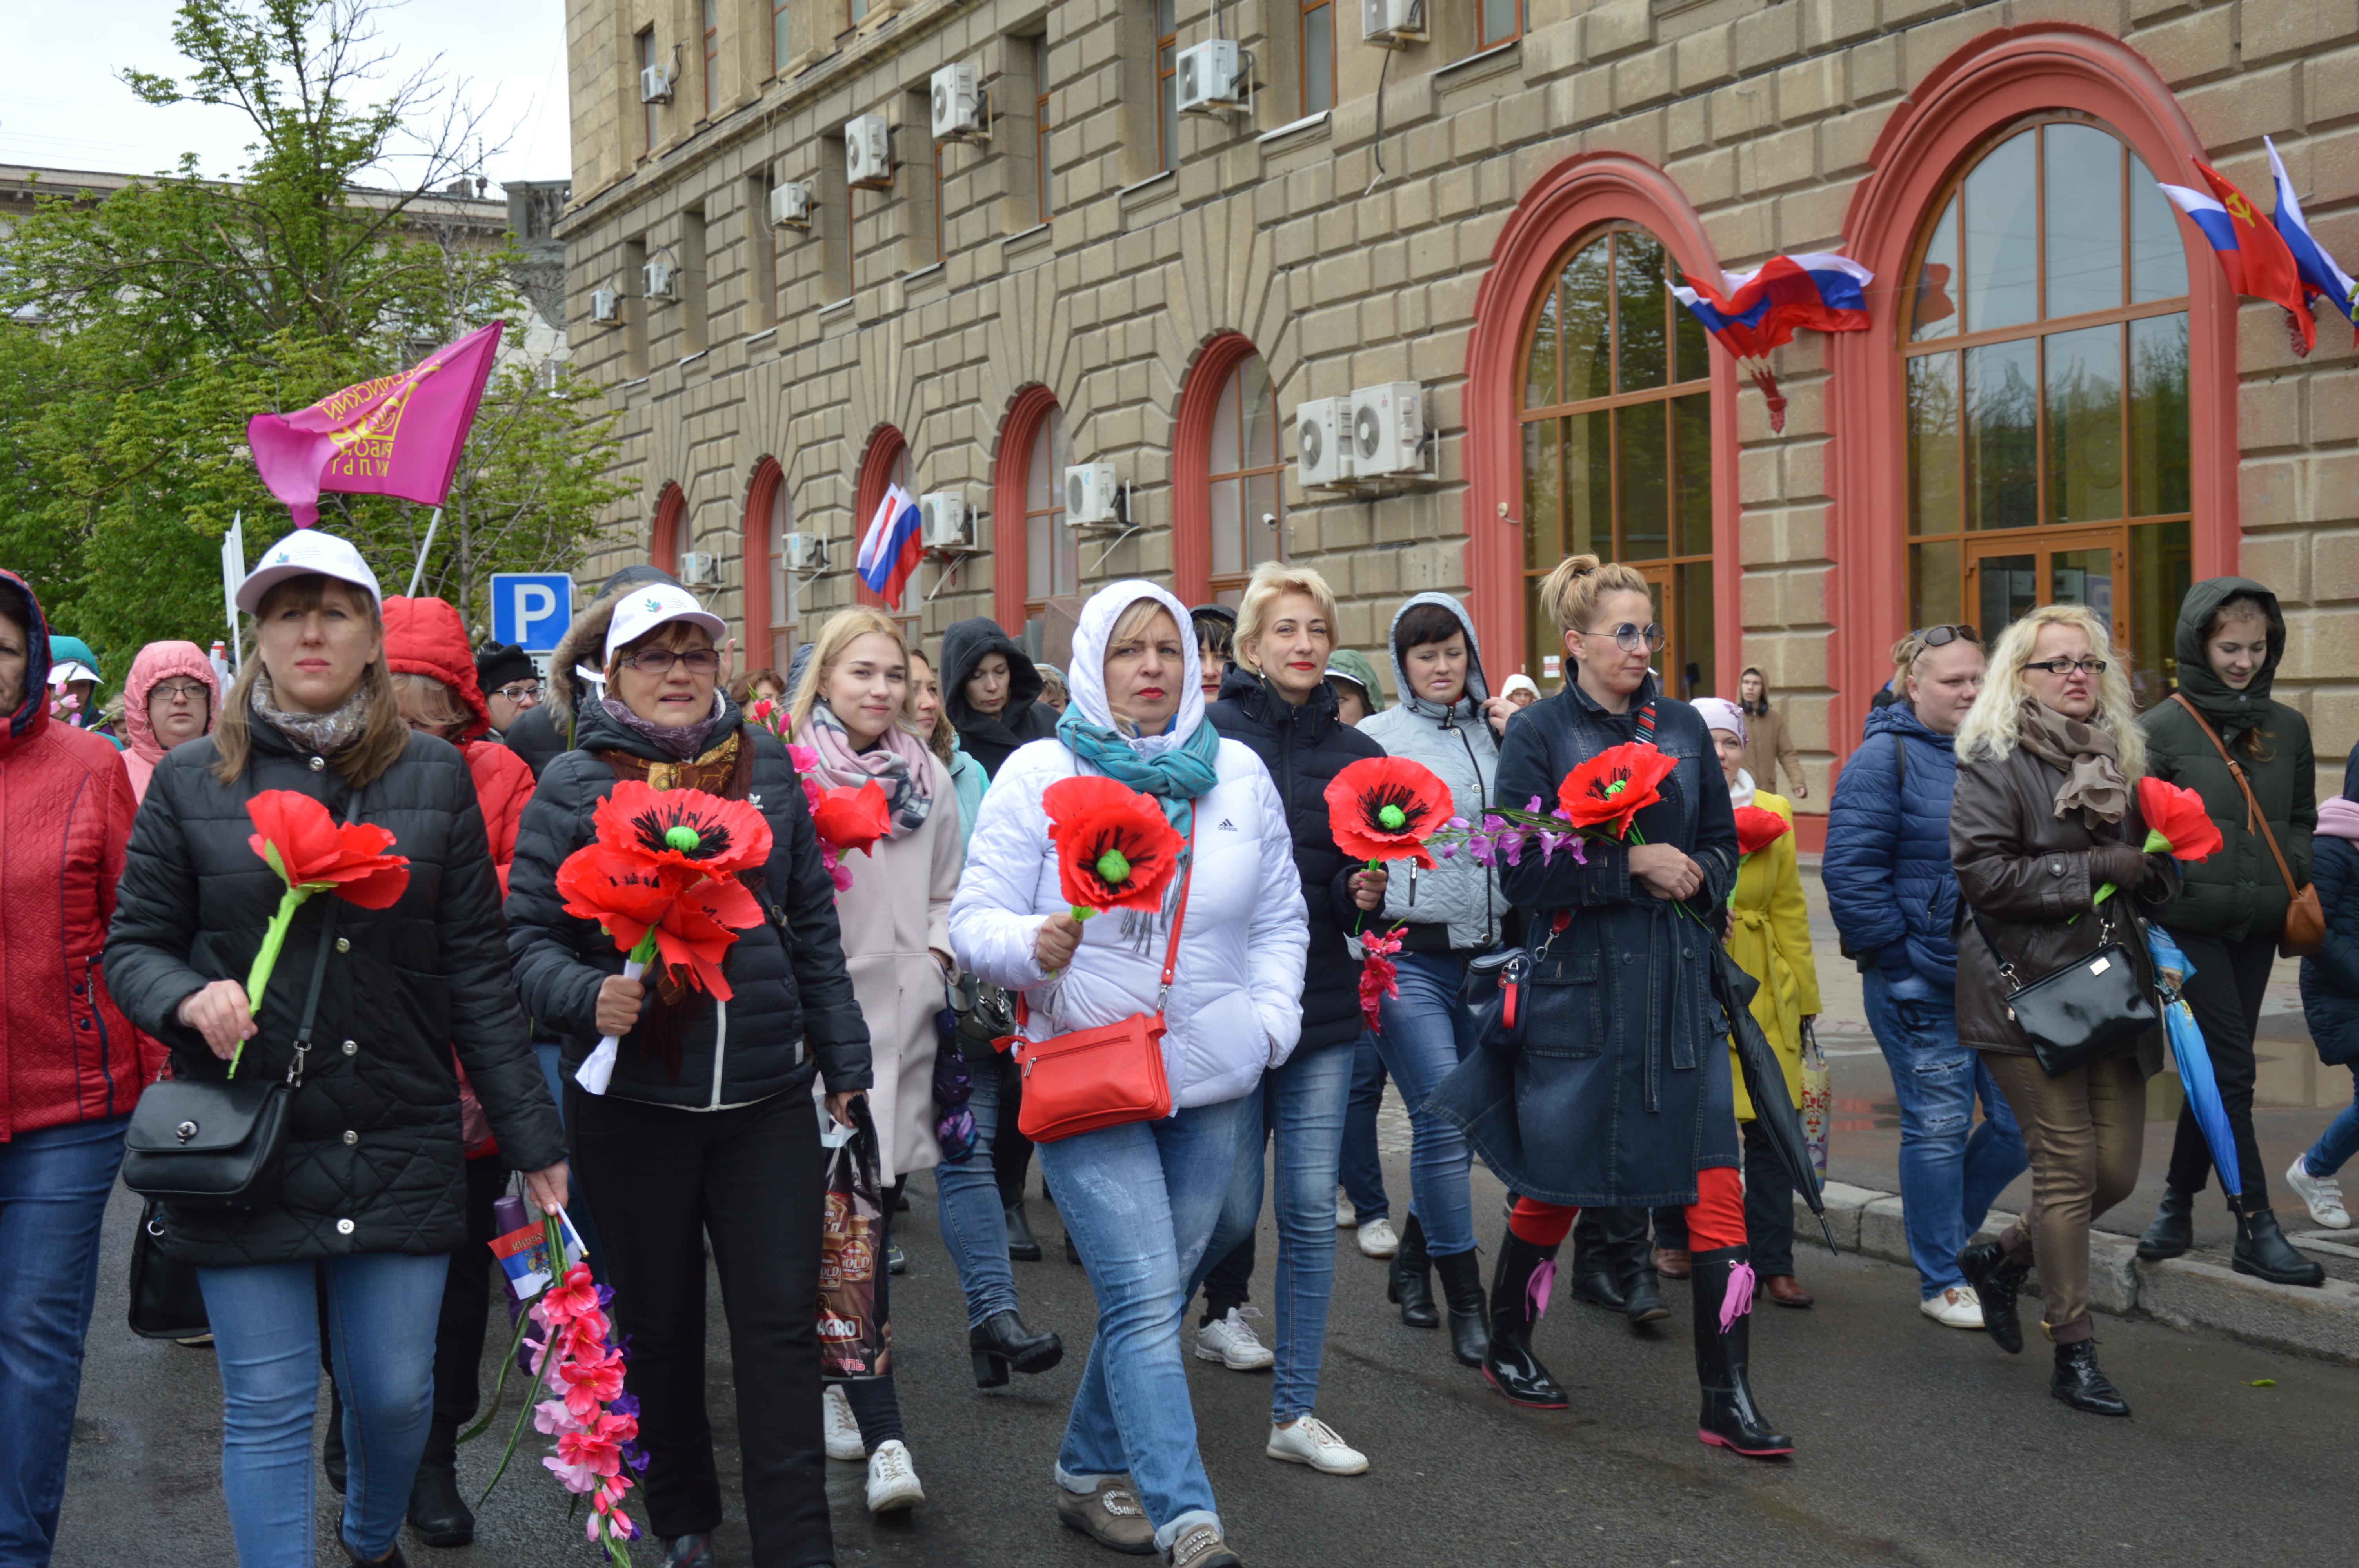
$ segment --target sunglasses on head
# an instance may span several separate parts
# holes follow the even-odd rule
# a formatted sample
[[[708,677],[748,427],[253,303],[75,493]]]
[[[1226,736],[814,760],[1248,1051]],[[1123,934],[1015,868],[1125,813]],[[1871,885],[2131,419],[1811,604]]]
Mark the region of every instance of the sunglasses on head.
[[[1980,645],[1981,641],[1974,627],[1969,624],[1943,624],[1924,628],[1915,633],[1914,636],[1928,649],[1942,646],[1954,642],[1962,642]]]

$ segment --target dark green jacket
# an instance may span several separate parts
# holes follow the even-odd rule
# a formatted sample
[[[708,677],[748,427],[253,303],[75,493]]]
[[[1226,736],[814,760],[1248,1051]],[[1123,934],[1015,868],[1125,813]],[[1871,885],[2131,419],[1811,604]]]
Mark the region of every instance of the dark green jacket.
[[[2317,809],[2312,741],[2304,715],[2268,697],[2287,639],[2276,595],[2247,579],[2222,578],[2195,582],[2183,602],[2175,636],[2180,692],[2201,712],[2245,774],[2297,885],[2310,882]],[[2179,892],[2158,916],[2165,927],[2236,940],[2278,933],[2288,903],[2288,892],[2267,843],[2252,829],[2243,793],[2201,727],[2176,700],[2165,700],[2142,715],[2152,775],[2199,792],[2223,837],[2223,848],[2204,861],[2185,865]],[[2221,601],[2241,592],[2265,604],[2270,631],[2267,664],[2242,693],[2228,687],[2210,668],[2203,648],[2203,627]]]

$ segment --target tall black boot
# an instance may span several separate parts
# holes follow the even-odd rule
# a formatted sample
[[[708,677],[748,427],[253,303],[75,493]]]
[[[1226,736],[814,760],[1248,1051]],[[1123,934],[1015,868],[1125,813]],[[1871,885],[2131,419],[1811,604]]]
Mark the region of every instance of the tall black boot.
[[[1408,1325],[1424,1328],[1437,1327],[1440,1320],[1431,1291],[1430,1262],[1419,1217],[1412,1212],[1402,1230],[1398,1248],[1388,1268],[1387,1301],[1399,1305],[1402,1321]]]
[[[2145,1261],[2158,1261],[2184,1255],[2192,1246],[2191,1195],[2167,1184],[2157,1216],[2140,1238],[2136,1247],[2136,1257]]]
[[[1648,1217],[1644,1210],[1614,1209],[1598,1211],[1614,1259],[1627,1320],[1633,1331],[1667,1318],[1670,1315],[1659,1292],[1651,1254]]]
[[[1481,1368],[1485,1379],[1512,1402],[1537,1409],[1566,1409],[1570,1398],[1530,1348],[1531,1331],[1545,1312],[1556,1272],[1557,1247],[1539,1247],[1517,1238],[1511,1230],[1503,1238],[1491,1291],[1489,1346]]]
[[[1607,1233],[1604,1210],[1584,1207],[1577,1217],[1571,1234],[1571,1287],[1575,1298],[1618,1313],[1626,1310],[1617,1251]]]
[[[1489,1345],[1484,1292],[1481,1278],[1478,1253],[1471,1249],[1465,1252],[1437,1257],[1433,1260],[1447,1307],[1452,1352],[1460,1362],[1470,1367],[1481,1367]]]
[[[2325,1277],[2322,1266],[2293,1248],[2284,1237],[2274,1211],[2266,1208],[2237,1216],[2237,1237],[2232,1256],[2233,1271],[2255,1276],[2277,1283],[2315,1288],[2322,1286]]]
[[[1749,1330],[1755,1281],[1746,1246],[1691,1252],[1694,1349],[1702,1397],[1698,1435],[1708,1445],[1723,1446],[1749,1458],[1789,1455],[1795,1448],[1791,1437],[1774,1432],[1755,1403],[1748,1379]]]
[[[2055,1346],[2050,1394],[2075,1409],[2109,1417],[2126,1417],[2131,1413],[2125,1400],[2097,1367],[2093,1339]]]
[[[455,1425],[436,1419],[429,1427],[426,1446],[413,1484],[408,1513],[409,1525],[428,1546],[445,1548],[462,1546],[473,1541],[475,1520],[462,1494],[455,1475]]]

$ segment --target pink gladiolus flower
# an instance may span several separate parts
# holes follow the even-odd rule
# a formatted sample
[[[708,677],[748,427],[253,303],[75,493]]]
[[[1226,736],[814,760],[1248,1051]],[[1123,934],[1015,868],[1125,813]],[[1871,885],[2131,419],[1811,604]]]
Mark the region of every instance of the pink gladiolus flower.
[[[536,1308],[537,1321],[553,1326],[567,1324],[587,1315],[603,1316],[599,1308],[596,1287],[586,1264],[577,1263],[569,1271],[564,1279],[545,1292]]]
[[[567,1465],[584,1467],[603,1476],[616,1476],[622,1464],[618,1445],[593,1431],[561,1433],[558,1440],[558,1457]]]
[[[621,1393],[624,1381],[623,1359],[619,1353],[608,1352],[594,1359],[588,1358],[562,1363],[557,1372],[564,1387],[564,1404],[581,1421],[588,1422],[605,1404]]]
[[[554,1435],[581,1431],[582,1423],[576,1420],[562,1400],[549,1400],[539,1402],[536,1407],[535,1425],[537,1430],[545,1434]]]
[[[558,1457],[546,1457],[540,1462],[555,1475],[569,1491],[578,1494],[592,1493],[598,1484],[598,1476],[586,1466],[569,1463]]]

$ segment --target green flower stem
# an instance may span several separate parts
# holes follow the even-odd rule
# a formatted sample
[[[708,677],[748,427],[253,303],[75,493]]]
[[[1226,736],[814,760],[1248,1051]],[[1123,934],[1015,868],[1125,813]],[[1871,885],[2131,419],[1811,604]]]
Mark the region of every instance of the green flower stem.
[[[2146,854],[2169,853],[2172,848],[2170,842],[2157,830],[2149,828],[2141,852]],[[2102,903],[2118,890],[2116,884],[2109,881],[2101,886],[2093,896],[2093,905]]]
[[[505,1473],[531,1421],[539,1396],[549,1391],[548,1374],[554,1350],[555,1329],[544,1327],[549,1338],[544,1350],[540,1373],[535,1376],[533,1392],[527,1394],[506,1447],[477,1505],[486,1502]],[[557,1217],[545,1213],[540,1217],[551,1271],[549,1282],[535,1298],[536,1302],[562,1280],[566,1267],[562,1231]],[[524,1325],[530,1321],[529,1311],[520,1314],[516,1333],[495,1389],[494,1411],[465,1435],[471,1437],[487,1426],[497,1410],[497,1400],[505,1385],[507,1368],[513,1365],[516,1345],[521,1342]]]
[[[656,926],[649,926],[640,939],[630,950],[626,956],[628,960],[644,966],[655,957],[658,948],[658,934]]]
[[[268,923],[245,987],[251,1014],[258,1018],[262,1006],[265,989],[282,949],[294,915],[314,890],[309,886],[290,885],[283,892],[279,906]],[[233,1054],[227,1076],[234,1079],[242,1060],[243,1040]]]

